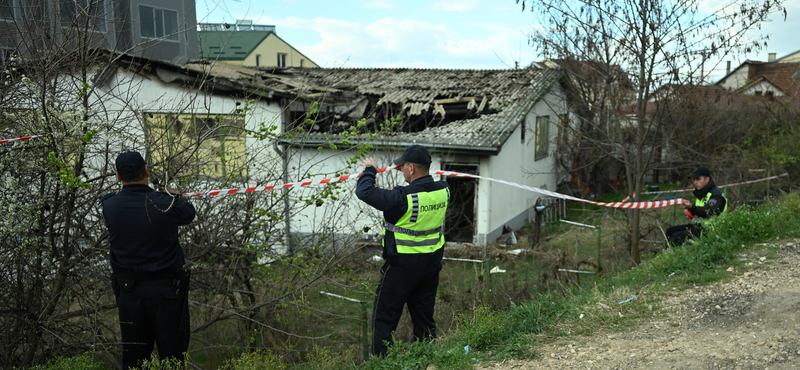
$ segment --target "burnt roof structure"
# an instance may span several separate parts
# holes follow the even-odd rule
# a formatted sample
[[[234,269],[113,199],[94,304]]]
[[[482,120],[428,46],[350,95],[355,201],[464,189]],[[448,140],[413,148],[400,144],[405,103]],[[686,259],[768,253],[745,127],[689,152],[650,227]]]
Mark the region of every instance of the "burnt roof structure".
[[[318,89],[316,96],[320,105],[320,112],[331,112],[330,124],[317,125],[308,133],[287,142],[296,145],[318,145],[322,143],[340,143],[345,137],[340,133],[362,119],[366,119],[368,123],[382,122],[386,118],[400,116],[402,123],[392,131],[373,139],[367,132],[347,138],[349,142],[366,142],[381,146],[404,146],[415,143],[424,145],[432,149],[492,154],[496,154],[533,106],[547,94],[561,75],[560,70],[544,68],[527,68],[510,70],[378,69],[290,69],[284,72],[290,74],[304,86],[323,86],[329,90],[320,97]],[[292,109],[298,112],[306,112],[299,107]]]

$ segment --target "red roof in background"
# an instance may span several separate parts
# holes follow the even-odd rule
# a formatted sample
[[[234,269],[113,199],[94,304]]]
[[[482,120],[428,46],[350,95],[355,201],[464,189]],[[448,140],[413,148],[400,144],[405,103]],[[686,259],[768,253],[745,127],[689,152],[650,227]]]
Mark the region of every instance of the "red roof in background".
[[[748,82],[753,82],[758,79],[761,78],[771,83],[788,95],[796,96],[800,91],[800,63],[781,63],[767,62],[747,61],[748,69]]]
[[[796,109],[800,109],[800,93],[793,96],[773,97],[735,94],[715,85],[665,85],[658,89],[652,96],[660,93],[666,95],[682,99],[682,104],[712,104],[718,108],[733,108],[748,104],[756,104],[770,106],[776,103],[784,102],[790,102]],[[647,102],[646,110],[646,114],[650,115],[654,113],[660,105],[664,106],[662,101]],[[620,107],[619,114],[632,115],[636,113],[636,104]],[[665,94],[664,89],[670,90]]]

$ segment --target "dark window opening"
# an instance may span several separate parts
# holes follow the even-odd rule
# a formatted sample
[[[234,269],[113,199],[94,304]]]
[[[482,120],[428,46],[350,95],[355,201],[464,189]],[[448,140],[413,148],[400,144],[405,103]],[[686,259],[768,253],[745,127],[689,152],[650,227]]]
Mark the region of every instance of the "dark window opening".
[[[0,18],[5,19],[13,19],[14,17],[14,0],[5,0],[1,2],[0,3]]]
[[[548,156],[549,144],[549,116],[541,116],[536,118],[535,137],[535,160],[539,160]]]
[[[288,66],[286,64],[287,54],[283,53],[278,53],[277,56],[277,66],[280,67],[284,67]]]
[[[85,27],[92,28],[97,31],[106,31],[106,20],[105,1],[101,0],[59,0],[60,22],[63,27]]]
[[[176,11],[161,9],[140,5],[139,8],[139,15],[141,38],[162,38],[173,41],[179,41],[178,26],[178,14]]]
[[[310,103],[299,103],[290,107],[287,129],[302,127],[306,131],[333,134],[340,134],[356,124],[363,117],[367,122],[358,132],[363,133],[376,131],[389,120],[400,117],[400,122],[395,126],[391,126],[391,131],[410,133],[446,125],[452,122],[477,118],[483,115],[499,113],[497,109],[485,107],[480,113],[475,105],[471,107],[465,102],[446,103],[408,102],[408,103],[420,105],[415,108],[411,107],[407,104],[381,102],[381,95],[372,95],[365,97],[367,101],[362,101],[366,106],[359,104],[355,101],[344,103],[325,104],[320,106],[317,113],[312,118],[313,124],[305,124],[307,111],[310,107]],[[421,108],[425,103],[429,103],[427,109]]]
[[[444,180],[448,183],[450,190],[450,198],[444,224],[445,236],[445,241],[458,242],[473,242],[476,229],[475,208],[475,200],[477,192],[478,180],[473,178],[448,177]],[[478,174],[478,164],[442,163],[442,170],[473,174]]]

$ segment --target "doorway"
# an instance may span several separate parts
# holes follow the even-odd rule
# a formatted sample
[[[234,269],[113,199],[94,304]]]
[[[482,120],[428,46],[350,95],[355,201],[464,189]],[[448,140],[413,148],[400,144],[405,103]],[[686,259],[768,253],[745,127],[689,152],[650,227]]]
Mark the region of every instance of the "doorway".
[[[477,193],[478,179],[448,176],[444,179],[448,183],[450,190],[450,201],[447,211],[444,224],[445,236],[445,241],[456,242],[473,242],[476,228],[475,211],[475,200]],[[449,171],[472,174],[478,175],[478,164],[451,163],[442,163],[442,170]]]

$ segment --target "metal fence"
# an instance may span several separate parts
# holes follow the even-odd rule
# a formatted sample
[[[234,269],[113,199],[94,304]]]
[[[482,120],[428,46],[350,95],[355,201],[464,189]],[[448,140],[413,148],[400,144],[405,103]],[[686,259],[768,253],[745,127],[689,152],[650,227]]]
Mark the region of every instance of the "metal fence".
[[[543,224],[559,222],[559,220],[565,218],[567,213],[567,201],[564,199],[549,197],[541,197],[542,204],[545,208],[541,215],[541,219]],[[533,223],[535,219],[535,205],[536,199],[530,199],[528,206],[528,219]]]

